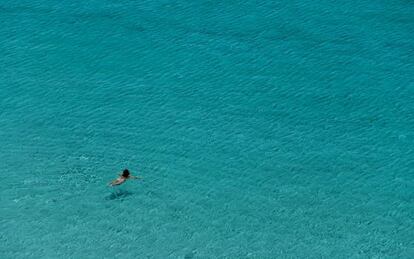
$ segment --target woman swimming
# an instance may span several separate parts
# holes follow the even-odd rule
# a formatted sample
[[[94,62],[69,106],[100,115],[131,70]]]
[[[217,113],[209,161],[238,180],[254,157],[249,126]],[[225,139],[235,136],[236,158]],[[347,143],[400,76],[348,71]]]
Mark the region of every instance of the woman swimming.
[[[116,180],[114,180],[110,183],[108,184],[111,186],[121,185],[123,183],[128,179],[139,179],[139,177],[130,175],[130,173],[128,169],[124,169],[123,171]]]

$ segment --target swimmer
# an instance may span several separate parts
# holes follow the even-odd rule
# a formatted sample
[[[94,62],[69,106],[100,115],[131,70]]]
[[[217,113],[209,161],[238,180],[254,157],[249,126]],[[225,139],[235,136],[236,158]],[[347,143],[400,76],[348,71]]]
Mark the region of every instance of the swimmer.
[[[139,179],[139,177],[130,175],[130,173],[128,169],[124,169],[123,171],[116,180],[113,180],[110,184],[109,182],[109,186],[113,186],[120,185],[126,181],[128,179]]]

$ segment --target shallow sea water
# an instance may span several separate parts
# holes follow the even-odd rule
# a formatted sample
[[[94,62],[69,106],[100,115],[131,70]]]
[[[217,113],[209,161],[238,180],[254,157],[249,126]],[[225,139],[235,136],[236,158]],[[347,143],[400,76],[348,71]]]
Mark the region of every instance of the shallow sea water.
[[[414,258],[414,64],[414,4],[410,1],[263,1],[38,1],[4,1],[0,2],[0,185],[0,258],[367,258]],[[110,188],[105,185],[124,167],[143,177],[143,181],[131,181],[117,188]]]

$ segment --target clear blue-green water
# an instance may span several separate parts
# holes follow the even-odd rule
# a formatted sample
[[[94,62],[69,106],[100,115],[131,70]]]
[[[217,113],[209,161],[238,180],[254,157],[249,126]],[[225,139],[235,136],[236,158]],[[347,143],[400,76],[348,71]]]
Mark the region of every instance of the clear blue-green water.
[[[117,1],[113,0],[79,1],[1,1],[0,6],[0,245],[0,258],[414,258],[414,5],[412,1],[304,1]],[[144,178],[115,188],[105,186],[125,167]]]

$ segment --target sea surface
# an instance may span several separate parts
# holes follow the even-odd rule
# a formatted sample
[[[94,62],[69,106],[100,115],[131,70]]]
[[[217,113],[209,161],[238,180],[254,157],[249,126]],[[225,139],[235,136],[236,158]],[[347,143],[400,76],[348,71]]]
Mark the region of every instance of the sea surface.
[[[87,1],[0,0],[0,258],[282,258],[414,258],[414,2],[406,0],[318,1],[305,0],[245,1],[94,0]],[[106,186],[125,168],[142,177],[115,188]]]

